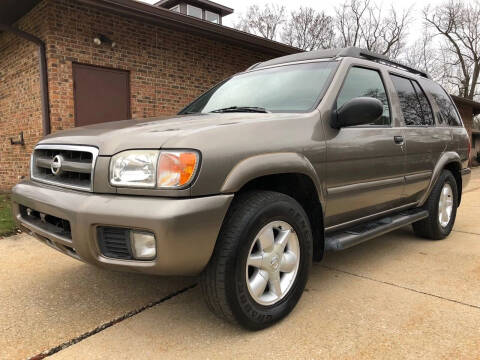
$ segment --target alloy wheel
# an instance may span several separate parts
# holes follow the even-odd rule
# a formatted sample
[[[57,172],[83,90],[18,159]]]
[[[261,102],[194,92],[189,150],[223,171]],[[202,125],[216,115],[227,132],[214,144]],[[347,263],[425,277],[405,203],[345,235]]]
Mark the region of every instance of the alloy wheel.
[[[449,183],[445,183],[441,191],[440,196],[438,210],[438,216],[439,222],[442,227],[447,227],[450,221],[452,215],[453,205],[453,191]]]
[[[272,305],[284,298],[291,288],[296,278],[300,262],[300,247],[298,238],[292,226],[285,222],[281,221],[274,221],[264,226],[256,236],[249,251],[246,266],[246,281],[249,292],[253,299],[258,303],[265,306]]]

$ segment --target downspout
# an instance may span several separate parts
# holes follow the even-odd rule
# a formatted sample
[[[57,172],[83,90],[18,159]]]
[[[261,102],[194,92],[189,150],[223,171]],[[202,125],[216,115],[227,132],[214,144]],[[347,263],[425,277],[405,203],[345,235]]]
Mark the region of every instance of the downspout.
[[[0,24],[0,31],[10,32],[26,40],[34,43],[38,46],[39,64],[41,95],[42,119],[43,137],[49,134],[51,130],[50,125],[49,94],[48,96],[48,76],[47,69],[46,52],[45,43],[40,39],[28,33],[21,30],[5,24]]]

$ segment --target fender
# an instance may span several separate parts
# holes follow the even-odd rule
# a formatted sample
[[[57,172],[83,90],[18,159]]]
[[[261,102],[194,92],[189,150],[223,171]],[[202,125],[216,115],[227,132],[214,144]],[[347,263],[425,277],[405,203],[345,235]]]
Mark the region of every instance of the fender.
[[[462,166],[462,163],[459,155],[455,152],[446,152],[441,155],[434,168],[430,182],[425,193],[422,197],[419,202],[419,206],[423,206],[430,194],[441,172],[447,164],[454,163],[458,163],[461,170]]]
[[[307,158],[302,154],[296,153],[284,152],[282,153],[272,153],[252,156],[243,160],[236,165],[234,167],[227,176],[221,188],[221,193],[233,193],[241,189],[244,185],[250,181],[263,176],[279,174],[294,173],[302,174],[308,176],[312,181],[315,187],[321,204],[324,209],[325,200],[318,176],[313,166]]]

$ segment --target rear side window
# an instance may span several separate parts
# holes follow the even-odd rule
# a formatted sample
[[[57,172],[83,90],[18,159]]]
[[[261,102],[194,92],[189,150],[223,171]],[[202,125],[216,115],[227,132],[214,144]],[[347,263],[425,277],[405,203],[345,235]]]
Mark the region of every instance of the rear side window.
[[[429,101],[426,96],[424,92],[416,81],[412,80],[411,80],[420,103],[423,116],[425,120],[428,125],[434,125],[434,118],[432,109]]]
[[[457,112],[455,106],[446,92],[441,86],[432,81],[425,81],[421,83],[429,94],[430,93],[434,99],[438,107],[440,112],[438,118],[439,123],[444,125],[453,126],[462,126],[461,121]]]
[[[384,86],[380,75],[378,71],[359,67],[352,67],[348,73],[342,88],[337,99],[337,109],[350,100],[357,97],[372,97],[381,101],[384,109],[382,116],[376,121],[368,125],[390,125],[390,110],[388,101]]]
[[[391,75],[392,80],[400,101],[400,105],[404,118],[405,124],[408,126],[434,126],[434,121],[432,112],[428,100],[423,92],[416,82],[406,78],[394,75]]]

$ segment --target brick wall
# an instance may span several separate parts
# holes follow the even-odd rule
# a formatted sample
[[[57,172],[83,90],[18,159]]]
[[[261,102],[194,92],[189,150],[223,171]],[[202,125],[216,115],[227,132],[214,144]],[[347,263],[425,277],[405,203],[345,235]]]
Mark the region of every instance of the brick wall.
[[[51,117],[54,130],[72,127],[74,123],[73,87],[72,78],[72,62],[108,67],[130,71],[131,101],[131,111],[133,119],[175,113],[197,96],[224,78],[247,67],[256,62],[273,57],[237,46],[166,28],[119,16],[68,0],[58,0],[51,3],[50,19],[51,27],[47,40],[47,52],[51,90]],[[112,49],[108,46],[97,47],[93,43],[93,38],[100,32],[117,43],[117,47]]]
[[[40,139],[42,135],[41,110],[41,100],[38,61],[38,53],[37,46],[17,36],[7,33],[0,33],[0,190],[7,190],[24,175],[28,174],[29,157],[33,147]],[[46,27],[43,16],[45,12],[45,4],[41,3],[16,24],[21,29],[44,38],[46,31]],[[24,132],[26,146],[10,145],[10,137],[17,139],[20,131]]]
[[[126,70],[130,71],[131,111],[133,119],[175,113],[193,99],[216,83],[232,74],[245,69],[252,64],[275,56],[235,45],[164,27],[150,24],[117,15],[69,0],[45,0],[19,21],[19,27],[46,41],[50,104],[50,119],[53,132],[74,126],[74,111],[72,62]],[[0,190],[7,190],[18,181],[19,176],[28,174],[28,161],[32,146],[41,138],[41,116],[38,59],[35,46],[8,34],[1,34],[0,40],[0,133],[2,140],[2,151],[0,159]],[[100,33],[106,35],[118,44],[114,50],[107,46],[95,46],[92,39]],[[24,129],[27,145],[23,147],[10,145],[8,138],[17,134]]]

